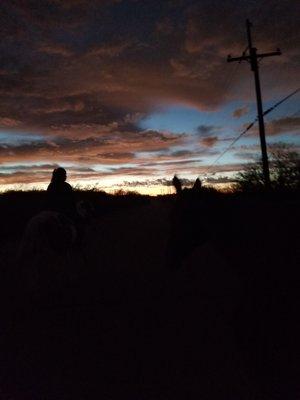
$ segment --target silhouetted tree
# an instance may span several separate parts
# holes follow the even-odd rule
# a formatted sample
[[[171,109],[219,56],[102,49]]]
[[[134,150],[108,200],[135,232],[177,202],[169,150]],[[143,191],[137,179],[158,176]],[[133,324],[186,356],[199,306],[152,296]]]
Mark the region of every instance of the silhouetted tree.
[[[300,190],[300,160],[298,152],[292,151],[287,145],[280,145],[271,150],[269,158],[270,162],[270,171],[271,185],[274,190]],[[243,191],[252,192],[264,190],[264,179],[262,163],[263,162],[259,161],[253,164],[249,164],[244,171],[238,173],[237,178],[237,189]]]
[[[236,179],[237,183],[236,186],[238,190],[246,192],[261,191],[264,187],[264,177],[263,173],[262,162],[260,161],[254,164],[248,164],[245,169],[245,170],[238,173]]]
[[[299,155],[297,152],[289,150],[287,147],[282,146],[282,147],[275,150],[271,153],[273,161],[272,175],[273,181],[274,186],[279,189],[300,189],[300,160]]]

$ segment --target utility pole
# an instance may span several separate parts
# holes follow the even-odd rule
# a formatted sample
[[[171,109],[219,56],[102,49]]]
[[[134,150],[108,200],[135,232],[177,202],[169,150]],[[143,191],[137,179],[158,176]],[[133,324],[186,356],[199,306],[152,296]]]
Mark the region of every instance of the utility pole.
[[[262,101],[260,84],[258,63],[258,59],[262,59],[266,57],[281,55],[281,51],[278,49],[274,52],[258,54],[256,48],[252,46],[251,30],[252,24],[247,18],[246,22],[248,45],[248,47],[241,57],[231,57],[231,55],[228,55],[227,62],[231,62],[236,61],[240,62],[244,60],[250,62],[251,68],[254,74],[256,94],[259,129],[261,147],[263,168],[264,180],[266,188],[270,188],[270,178],[268,157],[267,152],[267,148],[265,136],[265,129],[264,122]],[[247,56],[246,51],[249,50],[249,54]]]

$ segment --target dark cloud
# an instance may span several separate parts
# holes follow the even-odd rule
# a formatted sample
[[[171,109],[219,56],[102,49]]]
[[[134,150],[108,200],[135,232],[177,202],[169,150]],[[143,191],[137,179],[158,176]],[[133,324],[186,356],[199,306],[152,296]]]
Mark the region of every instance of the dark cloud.
[[[267,124],[267,134],[270,135],[278,135],[284,133],[289,133],[300,134],[300,117],[283,117],[285,118],[276,119]]]
[[[46,185],[50,182],[51,178],[51,171],[36,169],[38,170],[29,170],[25,168],[25,169],[21,171],[9,172],[0,172],[0,184],[3,185],[16,184],[16,181],[20,186],[23,184],[33,184],[42,183]],[[75,170],[71,168],[67,168],[68,177],[71,181],[78,180],[91,180],[89,179],[98,180],[109,175],[112,173],[106,172],[98,172],[90,170],[81,169]]]
[[[206,180],[207,183],[218,184],[231,184],[236,183],[236,179],[232,177],[221,176],[216,178],[214,177],[208,177]]]
[[[68,57],[73,55],[73,52],[70,50],[65,46],[61,44],[44,43],[40,43],[42,44],[38,47],[38,51],[42,52],[43,53],[48,54],[52,56],[57,56]]]
[[[172,180],[173,176],[169,179],[164,178],[150,179],[142,180],[126,181],[126,180],[122,182],[123,183],[118,186],[135,187],[142,186],[146,187],[151,186],[163,186],[172,187],[173,185]],[[180,178],[182,185],[188,187],[193,185],[195,181],[188,179],[184,178]]]
[[[234,118],[239,118],[245,115],[249,112],[249,107],[247,106],[243,106],[245,107],[238,108],[235,110],[234,111],[232,114]]]
[[[138,126],[139,120],[164,105],[177,104],[192,106],[202,110],[215,110],[229,101],[247,99],[252,93],[249,83],[249,65],[241,65],[232,73],[234,66],[225,62],[227,54],[239,55],[245,47],[245,18],[254,19],[255,43],[260,50],[269,51],[281,45],[283,56],[261,62],[261,71],[265,98],[286,93],[293,89],[299,73],[299,3],[285,0],[250,1],[246,2],[207,0],[142,1],[130,0],[74,0],[32,1],[15,0],[1,3],[0,28],[1,39],[0,82],[0,128],[10,132],[26,132],[45,137],[45,141],[25,143],[15,146],[4,143],[0,149],[0,160],[19,163],[27,161],[48,163],[50,158],[57,162],[64,161],[89,164],[102,163],[115,164],[134,159],[137,153],[166,150],[166,162],[176,162],[171,158],[192,157],[190,150],[180,149],[184,144],[184,136],[141,130]],[[271,136],[286,132],[298,133],[299,123],[297,118],[283,118],[268,124],[267,131]],[[199,142],[209,150],[217,141],[221,127],[203,124],[198,127]],[[234,111],[235,118],[241,116],[247,109],[241,108]],[[158,160],[154,154],[153,163]]]
[[[59,164],[45,164],[37,165],[33,164],[29,165],[23,164],[17,164],[15,165],[2,165],[1,168],[1,173],[22,172],[34,172],[34,173],[42,171],[48,171],[46,172],[52,171],[56,168],[60,166]],[[87,167],[75,166],[77,167],[71,166],[69,166],[68,169],[69,171],[84,172],[94,172],[93,168]]]
[[[280,135],[284,134],[299,135],[300,131],[300,116],[291,116],[289,117],[284,117],[272,120],[268,122],[265,122],[265,130],[267,136],[273,136]],[[249,135],[253,136],[257,136],[259,133],[259,128],[257,124],[255,124],[250,131]],[[245,124],[244,127],[246,128],[248,124]]]
[[[110,172],[111,175],[121,177],[125,175],[128,176],[145,176],[154,175],[158,172],[154,169],[145,167],[146,166],[137,166],[133,167],[124,167],[112,168]]]
[[[44,171],[44,170],[48,171],[58,167],[58,164],[47,164],[35,165],[18,164],[14,165],[5,165],[1,166],[1,172],[3,173],[7,173],[17,171]]]
[[[174,157],[183,157],[190,156],[188,157],[195,155],[195,153],[189,150],[177,150],[179,151],[175,151],[171,153],[171,156]]]
[[[134,153],[126,152],[110,152],[106,153],[99,153],[98,155],[100,159],[109,160],[121,160],[123,163],[124,161],[125,160],[131,161],[135,158],[135,154]]]
[[[240,159],[241,159],[249,161],[258,160],[259,158],[259,153],[257,152],[244,151],[240,151],[235,153],[234,152],[234,156]]]
[[[96,108],[126,108],[138,111],[147,111],[157,101],[173,101],[194,104],[201,107],[213,107],[225,100],[222,85],[225,66],[225,55],[230,51],[240,51],[244,46],[243,25],[235,23],[238,16],[240,21],[246,20],[241,16],[254,14],[257,10],[257,4],[252,2],[246,5],[237,5],[232,1],[223,2],[221,8],[207,1],[200,2],[192,1],[182,3],[134,2],[130,1],[114,2],[74,2],[66,6],[59,2],[45,3],[34,1],[29,5],[18,1],[6,6],[9,17],[3,21],[4,28],[11,25],[11,33],[3,48],[2,67],[10,73],[4,84],[5,93],[30,97],[39,95],[43,98],[60,98],[69,95],[79,95],[83,93],[94,95],[93,102]],[[292,13],[291,4],[287,13],[282,2],[276,3],[276,11],[269,0],[269,20],[280,11],[282,15],[277,22],[277,41],[282,37],[286,39],[291,32],[286,23],[297,28],[296,20]],[[258,25],[259,31],[265,45],[270,43],[270,23]],[[20,39],[14,35],[15,26],[21,26],[25,34]],[[23,107],[30,111],[31,103],[24,101]],[[157,31],[166,37],[165,41],[157,36]],[[179,22],[182,29],[171,30]],[[261,8],[266,11],[266,6],[262,4]],[[71,30],[80,26],[82,29]],[[68,114],[64,120],[67,124]]]
[[[238,163],[222,164],[218,164],[213,166],[209,169],[209,173],[213,175],[217,173],[237,172],[244,169],[245,168],[245,164],[240,162]],[[204,167],[204,173],[208,172],[207,171],[207,167]]]
[[[25,184],[29,184],[39,182],[44,182],[49,181],[49,175],[45,173],[37,172],[33,174],[31,174],[26,171],[18,171],[10,173],[2,172],[0,174],[0,184],[5,185],[20,183]]]
[[[169,150],[171,146],[181,144],[183,139],[182,135],[176,135],[166,134],[150,130],[142,131],[125,132],[116,130],[104,133],[90,137],[76,138],[57,136],[44,140],[23,142],[18,144],[4,143],[0,144],[0,163],[10,162],[14,162],[18,163],[26,161],[36,162],[36,160],[47,162],[50,159],[56,162],[75,162],[89,164],[118,164],[131,162],[135,160],[136,154],[149,151],[147,149],[159,151],[163,149]]]
[[[174,166],[178,166],[178,167],[183,165],[185,166],[201,162],[200,158],[195,160],[191,159],[192,160],[177,160],[171,161],[171,160],[156,162],[151,162],[143,164],[144,166],[149,167],[159,167]]]
[[[204,137],[209,136],[214,133],[218,131],[221,128],[213,125],[199,125],[197,128],[197,132],[200,136]]]

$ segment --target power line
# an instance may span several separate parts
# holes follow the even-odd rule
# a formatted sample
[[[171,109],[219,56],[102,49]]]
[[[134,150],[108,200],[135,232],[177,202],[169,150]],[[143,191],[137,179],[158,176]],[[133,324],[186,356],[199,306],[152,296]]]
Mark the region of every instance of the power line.
[[[297,89],[287,96],[278,102],[273,106],[266,110],[263,114],[264,115],[266,115],[272,111],[276,108],[281,104],[300,91],[300,88]]]
[[[296,112],[289,116],[289,118],[297,117],[300,116],[300,110],[299,108]]]
[[[240,138],[249,131],[258,120],[258,117],[256,117],[253,122],[248,125],[230,144],[213,162],[208,168],[205,173],[207,174],[212,167],[225,155]],[[273,106],[266,110],[263,114],[263,115],[267,115],[284,102],[294,95],[300,91],[300,87],[287,96],[283,98],[283,99],[279,101]],[[297,111],[289,117],[293,117],[297,115],[300,111],[300,110]]]
[[[284,102],[294,95],[300,91],[300,88],[297,89],[281,100],[279,102],[275,103],[276,104],[265,111],[263,112],[263,116],[267,115],[268,114]],[[251,127],[252,127],[254,123],[258,121],[258,117],[256,117],[256,118],[252,124]],[[293,117],[293,116],[294,115],[290,116]]]
[[[257,117],[252,123],[248,125],[246,129],[239,134],[230,144],[214,161],[208,168],[206,172],[207,174],[211,168],[229,151],[232,147],[244,134],[250,130],[257,120]]]
[[[238,68],[241,63],[241,61],[234,66],[236,67],[232,69],[230,74],[227,76],[227,80],[225,80],[225,83],[223,88],[225,95],[232,82],[235,74],[237,72]],[[245,46],[247,47],[243,50],[242,54],[245,54],[248,48],[248,46]]]

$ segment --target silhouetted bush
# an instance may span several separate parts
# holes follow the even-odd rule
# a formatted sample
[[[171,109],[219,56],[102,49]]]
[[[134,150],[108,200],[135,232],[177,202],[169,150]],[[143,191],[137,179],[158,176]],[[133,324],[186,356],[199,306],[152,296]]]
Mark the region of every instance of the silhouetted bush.
[[[299,191],[300,187],[300,161],[299,154],[283,144],[271,150],[269,159],[270,163],[270,172],[271,188],[275,191],[281,192],[282,191]],[[265,190],[263,170],[262,161],[259,161],[248,165],[245,170],[239,173],[236,178],[237,182],[236,189],[243,192],[261,192]]]

